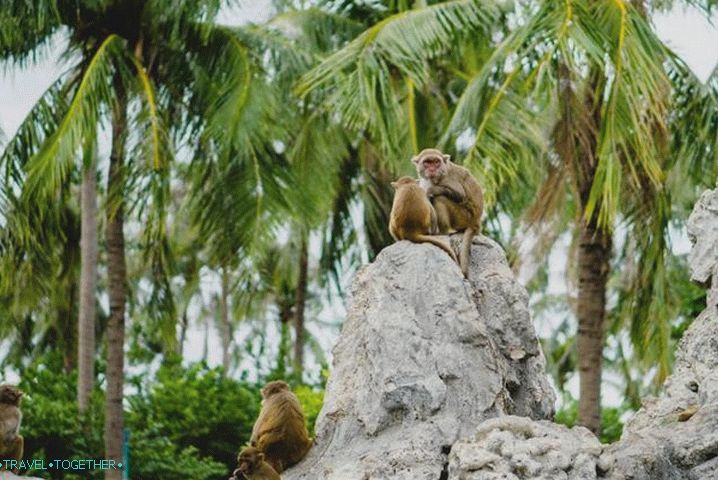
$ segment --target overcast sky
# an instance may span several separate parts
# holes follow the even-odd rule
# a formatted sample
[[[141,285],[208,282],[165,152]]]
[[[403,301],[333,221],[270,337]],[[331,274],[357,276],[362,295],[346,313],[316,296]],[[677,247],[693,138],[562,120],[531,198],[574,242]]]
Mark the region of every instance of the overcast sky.
[[[669,14],[658,15],[654,19],[659,36],[677,53],[681,56],[694,71],[700,79],[705,80],[718,63],[718,30],[705,19],[702,14],[694,9],[679,8]],[[50,59],[63,49],[63,40],[58,37],[47,59],[37,65],[23,70],[0,68],[0,129],[8,139],[13,134],[31,107],[51,83],[62,72],[63,67]],[[243,2],[244,6],[223,12],[219,19],[224,23],[239,24],[248,21],[262,21],[269,17],[269,0],[260,0],[252,2]],[[713,24],[718,24],[718,14],[713,17]]]

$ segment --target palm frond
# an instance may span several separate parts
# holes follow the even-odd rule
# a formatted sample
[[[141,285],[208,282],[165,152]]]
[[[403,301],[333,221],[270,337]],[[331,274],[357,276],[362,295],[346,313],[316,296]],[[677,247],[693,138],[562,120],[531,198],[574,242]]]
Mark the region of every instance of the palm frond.
[[[104,105],[109,105],[114,97],[114,92],[112,88],[112,76],[116,69],[116,64],[121,64],[122,51],[122,39],[112,34],[100,45],[92,58],[83,70],[83,74],[73,98],[61,122],[39,151],[27,163],[26,191],[29,196],[40,195],[49,195],[58,190],[65,180],[74,163],[85,136],[94,132]]]
[[[591,218],[597,206],[599,222],[611,226],[621,206],[621,190],[625,186],[623,176],[627,173],[626,184],[637,190],[644,188],[660,189],[664,180],[663,168],[666,164],[667,112],[670,96],[670,83],[663,66],[668,54],[663,45],[641,14],[629,4],[621,2],[600,2],[593,13],[597,26],[601,27],[609,41],[610,68],[609,83],[607,87],[608,96],[602,108],[597,150],[598,162],[595,178],[585,210],[585,218]]]
[[[43,50],[49,48],[50,37],[57,31],[61,23],[55,0],[40,0],[29,2],[25,0],[6,0],[0,3],[0,61],[7,61],[6,66],[25,66],[30,63],[35,63],[41,58]]]
[[[456,0],[407,11],[391,16],[370,28],[340,50],[333,54],[304,76],[296,89],[303,96],[315,90],[327,91],[326,104],[338,113],[345,126],[356,131],[368,130],[382,147],[391,152],[400,152],[407,138],[406,124],[403,120],[404,113],[396,97],[405,84],[396,77],[404,76],[420,87],[424,86],[430,77],[426,62],[448,52],[457,39],[471,34],[488,35],[500,13],[498,6],[492,2],[480,2],[472,0]]]

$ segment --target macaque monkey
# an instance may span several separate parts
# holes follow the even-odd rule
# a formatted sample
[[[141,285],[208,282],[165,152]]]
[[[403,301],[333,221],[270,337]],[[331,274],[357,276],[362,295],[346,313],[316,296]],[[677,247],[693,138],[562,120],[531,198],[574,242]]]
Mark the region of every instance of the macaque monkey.
[[[438,224],[438,234],[448,234],[454,232],[464,232],[462,246],[459,256],[459,262],[464,276],[468,278],[471,255],[471,244],[474,236],[480,232],[480,224],[483,208],[483,193],[477,181],[466,168],[455,164],[450,161],[450,156],[436,149],[425,149],[412,159],[420,178],[420,183],[435,208]]]
[[[238,469],[234,471],[233,477],[229,480],[237,480],[241,479],[252,480],[281,480],[280,475],[274,470],[270,464],[266,462],[264,454],[254,447],[247,447],[240,452],[238,458]]]
[[[285,381],[274,381],[267,384],[262,390],[262,407],[253,428],[250,444],[264,454],[265,460],[279,473],[302,460],[312,445],[306,427],[304,414],[297,398]]]
[[[22,416],[21,411],[19,407],[23,393],[13,385],[5,384],[0,386],[0,461],[11,460],[20,461],[23,455],[24,445],[24,438],[19,433]],[[0,470],[3,468],[4,462],[0,464]]]
[[[444,250],[454,261],[458,263],[456,256],[449,244],[430,235],[437,232],[437,216],[425,192],[419,184],[416,179],[406,176],[400,178],[391,184],[395,192],[390,218],[389,229],[392,236],[396,241],[403,240],[409,240],[417,243],[428,242]]]

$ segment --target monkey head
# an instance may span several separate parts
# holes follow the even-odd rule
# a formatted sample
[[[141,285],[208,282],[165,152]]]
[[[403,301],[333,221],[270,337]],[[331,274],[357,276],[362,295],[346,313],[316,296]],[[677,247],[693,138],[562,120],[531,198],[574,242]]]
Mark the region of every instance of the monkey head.
[[[417,179],[408,176],[404,176],[391,183],[391,185],[395,190],[402,186],[409,185],[417,185],[418,183]]]
[[[245,476],[252,474],[264,460],[264,454],[254,447],[248,447],[239,452],[238,461],[239,465],[238,470]]]
[[[23,393],[16,387],[12,385],[8,384],[0,385],[0,404],[4,404],[8,405],[19,406]]]
[[[451,157],[447,154],[443,154],[440,150],[431,148],[423,150],[411,159],[414,164],[420,177],[429,180],[439,180],[446,172],[448,163]]]
[[[269,398],[274,395],[283,391],[288,391],[290,390],[289,386],[286,382],[279,380],[267,383],[262,390],[261,394],[263,399]]]

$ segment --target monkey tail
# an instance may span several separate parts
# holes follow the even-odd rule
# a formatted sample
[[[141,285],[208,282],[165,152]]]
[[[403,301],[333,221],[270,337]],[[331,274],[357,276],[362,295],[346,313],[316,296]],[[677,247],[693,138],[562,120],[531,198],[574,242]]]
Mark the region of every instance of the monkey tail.
[[[451,247],[448,243],[434,237],[427,235],[420,234],[415,236],[415,241],[420,242],[425,242],[430,243],[440,248],[446,252],[451,258],[454,261],[458,264],[459,263],[455,254]]]
[[[470,265],[471,255],[471,247],[473,238],[477,231],[470,227],[468,227],[464,232],[464,234],[459,257],[459,262],[462,272],[467,279]]]

